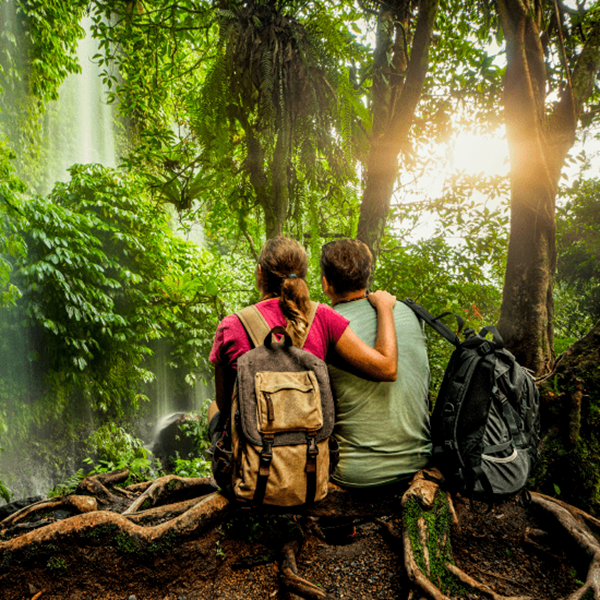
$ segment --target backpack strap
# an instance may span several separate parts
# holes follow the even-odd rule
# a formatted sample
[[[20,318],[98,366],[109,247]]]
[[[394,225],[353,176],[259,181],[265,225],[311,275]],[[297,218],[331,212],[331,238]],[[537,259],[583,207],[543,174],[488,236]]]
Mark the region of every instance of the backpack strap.
[[[303,348],[307,338],[315,316],[319,306],[319,303],[314,301],[310,301],[309,311],[307,315],[307,321],[308,321],[306,329],[304,335],[300,338],[299,342],[299,348]]]
[[[407,306],[420,318],[455,346],[459,346],[461,343],[460,339],[457,334],[453,332],[450,328],[440,321],[440,319],[451,314],[456,317],[460,332],[464,325],[464,320],[454,313],[446,312],[436,317],[435,317],[428,311],[413,300],[411,298],[401,301]]]
[[[263,316],[255,305],[251,305],[237,312],[236,315],[239,319],[244,327],[254,348],[264,344],[265,339],[271,331],[271,329]],[[310,329],[319,306],[319,302],[310,301],[309,311],[307,315],[306,314],[308,323],[304,334],[300,340],[299,348],[303,348],[309,333]]]
[[[239,319],[244,327],[253,347],[257,347],[263,345],[265,339],[269,334],[271,330],[264,317],[256,307],[255,305],[251,305],[237,312],[236,315]]]

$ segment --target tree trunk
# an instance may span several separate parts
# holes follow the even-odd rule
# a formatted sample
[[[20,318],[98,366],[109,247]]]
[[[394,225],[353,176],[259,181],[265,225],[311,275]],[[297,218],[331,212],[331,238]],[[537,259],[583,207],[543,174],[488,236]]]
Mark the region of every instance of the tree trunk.
[[[409,44],[406,36],[409,29],[410,3],[398,0],[393,4],[385,4],[379,13],[374,67],[373,98],[373,128],[371,138],[371,147],[366,167],[366,184],[361,206],[357,237],[370,247],[375,257],[378,253],[399,168],[398,156],[404,146],[408,146],[408,136],[416,108],[420,99],[424,80],[428,69],[428,54],[438,2],[437,0],[420,0],[418,18],[409,58]]]
[[[591,91],[589,84],[598,68],[598,57],[587,57],[584,65],[577,64],[573,79],[579,82],[574,90],[568,72],[566,85],[552,115],[546,115],[546,68],[540,36],[540,16],[528,0],[499,0],[498,5],[499,18],[506,39],[507,65],[505,80],[505,117],[511,167],[511,230],[500,318],[498,326],[507,346],[515,355],[519,362],[539,375],[550,369],[553,353],[553,286],[556,261],[555,230],[555,202],[561,171],[567,154],[574,142],[578,117],[583,103]],[[593,30],[581,55],[598,45]]]
[[[258,139],[252,126],[243,111],[239,110],[236,114],[236,118],[243,128],[248,139],[247,154],[244,165],[257,199],[263,211],[265,222],[266,238],[270,239],[282,234],[284,224],[287,214],[289,194],[287,171],[289,159],[289,141],[291,132],[282,130],[278,133],[271,169],[271,182],[265,169],[266,155],[265,150]]]
[[[284,225],[287,215],[289,200],[289,183],[288,179],[289,157],[289,147],[291,132],[291,126],[285,120],[277,136],[272,164],[272,177],[271,194],[269,200],[269,204],[265,209],[267,239],[277,236],[282,234]]]

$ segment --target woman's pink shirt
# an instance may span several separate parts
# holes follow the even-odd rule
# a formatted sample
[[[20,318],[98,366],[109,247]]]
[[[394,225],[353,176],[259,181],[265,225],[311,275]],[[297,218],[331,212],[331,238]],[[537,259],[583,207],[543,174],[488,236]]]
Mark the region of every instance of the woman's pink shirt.
[[[237,358],[252,348],[245,330],[237,316],[233,314],[224,318],[218,326],[209,359],[212,364],[223,364],[237,368]],[[348,326],[350,321],[326,305],[320,303],[304,346],[305,350],[324,360],[330,347],[335,345]],[[259,302],[256,306],[271,328],[280,325],[286,327],[286,322],[279,305],[279,299],[275,298]]]

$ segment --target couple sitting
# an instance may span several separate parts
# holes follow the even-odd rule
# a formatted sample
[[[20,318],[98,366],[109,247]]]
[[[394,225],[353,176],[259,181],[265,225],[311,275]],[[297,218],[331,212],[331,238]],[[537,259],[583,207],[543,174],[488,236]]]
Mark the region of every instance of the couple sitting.
[[[428,392],[429,372],[424,334],[414,313],[402,303],[396,303],[395,297],[383,291],[367,294],[366,289],[371,267],[371,253],[366,245],[357,240],[347,239],[328,243],[322,248],[321,265],[322,287],[335,309],[319,304],[303,348],[328,363],[332,388],[336,404],[335,436],[340,446],[340,459],[332,479],[337,484],[351,488],[364,488],[394,485],[403,482],[427,464],[431,450],[429,434]],[[256,271],[256,284],[262,298],[256,306],[271,328],[280,325],[287,328],[294,342],[303,339],[308,324],[307,317],[310,305],[309,292],[306,282],[307,258],[303,247],[295,240],[279,237],[267,241],[261,252]],[[228,315],[218,326],[210,358],[215,367],[216,402],[209,409],[209,434],[212,438],[218,427],[219,414],[229,414],[238,358],[252,347],[241,321],[234,315]]]

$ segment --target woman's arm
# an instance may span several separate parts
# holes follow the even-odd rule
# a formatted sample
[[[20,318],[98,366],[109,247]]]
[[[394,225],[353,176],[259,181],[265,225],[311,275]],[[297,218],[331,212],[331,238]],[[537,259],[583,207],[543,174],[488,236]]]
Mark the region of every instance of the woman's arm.
[[[334,347],[341,357],[354,367],[377,380],[382,381],[395,381],[397,377],[397,345],[395,325],[393,315],[393,311],[396,299],[393,295],[380,290],[367,297],[377,311],[377,332],[375,349],[364,343],[348,326]]]

